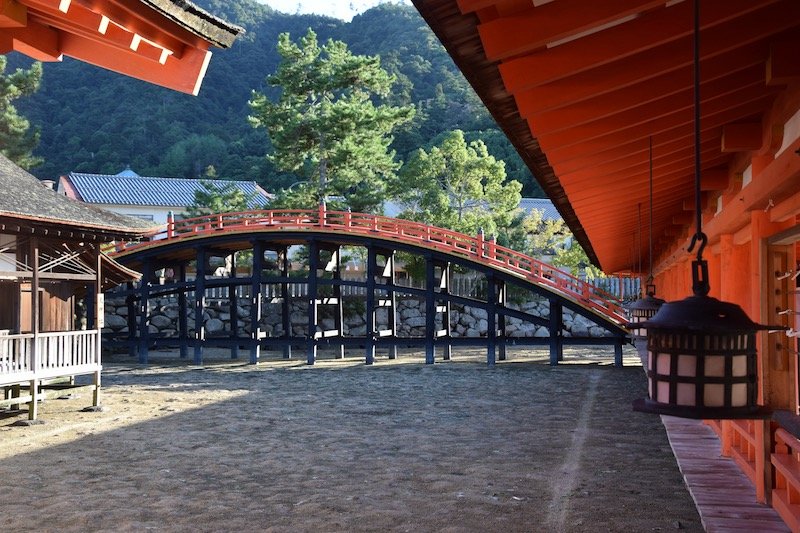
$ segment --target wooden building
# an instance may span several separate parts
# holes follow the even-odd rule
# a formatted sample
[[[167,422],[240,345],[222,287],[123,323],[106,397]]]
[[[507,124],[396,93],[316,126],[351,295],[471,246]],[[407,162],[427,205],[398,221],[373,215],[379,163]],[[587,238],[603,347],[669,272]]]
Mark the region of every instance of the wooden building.
[[[86,374],[93,375],[93,404],[98,406],[101,365],[100,345],[103,311],[102,291],[123,282],[138,279],[138,275],[100,253],[102,243],[121,238],[134,238],[155,229],[151,223],[105,211],[67,198],[44,186],[34,177],[0,155],[0,299],[4,303],[0,308],[0,385],[6,393],[0,405],[29,405],[29,419],[37,417],[37,402],[43,383],[54,379]],[[78,308],[82,303],[85,310],[80,318]]]
[[[800,301],[800,60],[800,3],[795,0],[731,0],[700,5],[698,61],[694,61],[694,1],[627,0],[603,2],[572,0],[413,0],[415,4],[532,171],[594,263],[608,273],[632,272],[645,278],[652,272],[659,297],[672,301],[690,296],[693,254],[686,252],[696,228],[695,154],[700,155],[700,215],[708,243],[705,249],[712,297],[740,305],[755,323],[784,325],[786,332],[758,333],[759,403],[775,412],[766,429],[752,421],[711,422],[720,434],[723,452],[733,457],[756,486],[758,499],[771,502],[792,529],[800,531],[800,474],[798,340]],[[695,65],[699,71],[699,106],[695,106]],[[694,136],[695,110],[700,120],[700,136]],[[646,239],[653,230],[652,262]]]
[[[138,276],[100,253],[100,244],[114,239],[131,238],[147,233],[152,223],[117,215],[67,198],[41,185],[39,181],[0,155],[0,302],[0,385],[6,393],[0,405],[29,405],[29,418],[35,420],[41,381],[84,374],[93,374],[94,404],[98,403],[100,380],[100,335],[103,313],[102,290]],[[58,61],[67,56],[126,75],[186,93],[197,94],[210,61],[212,46],[228,48],[243,30],[212,15],[184,0],[0,0],[0,53],[17,51],[39,61]],[[86,301],[86,325],[75,322],[78,301]],[[20,396],[21,385],[27,385],[27,393]]]

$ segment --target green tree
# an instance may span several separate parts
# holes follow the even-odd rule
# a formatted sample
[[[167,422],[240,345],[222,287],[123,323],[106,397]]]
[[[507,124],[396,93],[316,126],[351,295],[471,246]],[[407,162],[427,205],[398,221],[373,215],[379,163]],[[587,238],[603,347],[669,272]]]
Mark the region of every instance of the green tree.
[[[245,211],[249,209],[254,196],[246,194],[233,183],[216,180],[216,170],[212,167],[208,167],[205,172],[205,178],[200,180],[202,188],[195,191],[193,204],[187,207],[187,217],[195,217],[219,213]]]
[[[269,156],[278,169],[295,173],[300,181],[306,182],[304,187],[284,191],[278,198],[279,204],[310,208],[319,201],[332,196],[342,198],[342,207],[371,212],[379,211],[385,195],[386,182],[393,178],[399,166],[389,146],[392,141],[391,133],[395,127],[411,120],[414,113],[414,107],[376,104],[380,99],[388,97],[395,78],[381,68],[379,57],[353,55],[344,42],[331,40],[320,47],[315,33],[311,29],[296,45],[287,33],[280,34],[277,47],[281,60],[275,73],[267,78],[268,84],[282,90],[277,102],[273,102],[264,94],[254,90],[250,103],[251,111],[250,121],[253,126],[267,128],[275,152]]]
[[[31,154],[39,141],[39,131],[31,128],[28,120],[19,114],[13,103],[16,99],[33,94],[39,87],[42,75],[42,68],[41,63],[36,62],[28,70],[16,69],[14,73],[9,75],[5,74],[7,60],[5,56],[0,56],[0,145],[2,153],[18,165],[27,169],[39,164],[44,160]]]
[[[515,180],[507,181],[503,162],[488,154],[485,144],[479,140],[467,144],[462,131],[456,130],[445,135],[440,144],[431,148],[429,152],[419,149],[402,168],[399,177],[394,186],[394,191],[404,208],[400,216],[473,235],[481,228],[487,234],[503,234],[508,231],[515,217],[521,197],[521,184]]]

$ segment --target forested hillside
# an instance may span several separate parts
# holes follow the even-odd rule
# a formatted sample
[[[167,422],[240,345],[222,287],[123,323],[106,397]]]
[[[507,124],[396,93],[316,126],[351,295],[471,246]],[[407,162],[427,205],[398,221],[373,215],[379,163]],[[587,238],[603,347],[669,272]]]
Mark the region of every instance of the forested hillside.
[[[246,28],[247,33],[229,50],[216,50],[198,98],[180,94],[65,58],[62,64],[45,64],[41,90],[16,105],[41,131],[41,142],[35,153],[45,162],[31,171],[41,178],[53,178],[70,171],[116,173],[128,164],[140,174],[198,177],[209,164],[214,166],[219,177],[229,179],[255,179],[270,191],[291,184],[296,177],[277,173],[265,157],[270,148],[264,129],[255,130],[246,121],[250,110],[247,104],[253,89],[269,94],[273,89],[265,85],[265,77],[274,72],[279,59],[275,49],[279,33],[290,32],[294,40],[313,27],[321,42],[330,38],[345,41],[355,54],[380,55],[383,67],[397,76],[391,103],[416,105],[417,113],[413,123],[396,133],[393,147],[402,161],[417,148],[430,146],[452,129],[463,129],[468,140],[482,138],[492,155],[506,161],[508,177],[523,182],[525,196],[541,196],[540,189],[428,27],[412,7],[386,4],[362,13],[348,23],[327,17],[282,14],[252,0],[194,0],[209,11]],[[26,64],[18,57],[9,61],[9,69]]]

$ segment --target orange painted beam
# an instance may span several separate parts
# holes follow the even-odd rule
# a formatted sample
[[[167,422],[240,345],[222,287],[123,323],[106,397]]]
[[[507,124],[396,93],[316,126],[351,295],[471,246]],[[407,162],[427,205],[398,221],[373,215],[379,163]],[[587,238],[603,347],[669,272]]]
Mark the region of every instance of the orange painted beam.
[[[518,105],[523,106],[522,102],[527,100],[531,110],[540,112],[572,104],[576,102],[651,79],[682,68],[690,67],[693,63],[691,38],[685,38],[621,60],[609,63],[595,69],[580,72],[570,77],[515,93]],[[702,35],[703,43],[701,50],[701,73],[708,72],[726,73],[739,64],[752,64],[766,61],[769,45],[764,41],[776,32],[794,27],[800,14],[800,3],[790,5],[792,13],[785,13],[781,4],[753,14],[746,24],[736,23],[724,24],[709,30]],[[721,68],[715,66],[717,62],[727,63]]]
[[[27,8],[15,0],[0,0],[0,28],[19,28],[27,26]]]
[[[650,169],[650,161],[647,152],[632,153],[629,157],[585,167],[572,172],[561,172],[557,164],[553,167],[562,181],[577,182],[587,179],[596,180],[598,176],[603,176],[607,175],[618,181],[631,176],[642,176],[647,177]],[[659,151],[657,156],[653,157],[652,164],[654,173],[660,176],[662,168],[679,160],[694,159],[694,146],[687,143],[681,150],[668,153]],[[701,153],[713,153],[718,147],[717,138],[712,138],[701,144]]]
[[[597,196],[597,184],[606,183],[619,195],[623,195],[630,201],[629,197],[637,197],[646,198],[648,183],[648,174],[646,170],[638,173],[600,174],[579,180],[571,180],[565,179],[561,182],[568,193],[574,190],[574,194],[569,195],[573,205],[585,198],[593,198]],[[678,160],[663,167],[654,181],[664,188],[682,182],[686,179],[693,180],[694,170],[694,162],[692,158]],[[712,166],[727,164],[727,157],[719,154],[704,153],[702,157],[705,164]],[[712,191],[717,190],[721,182],[714,177],[714,181],[709,181],[703,186],[703,190]]]
[[[652,105],[643,106],[638,114],[632,109],[624,113],[578,126],[571,129],[538,135],[534,128],[533,133],[542,146],[568,146],[598,139],[617,138],[617,142],[622,142],[633,137],[653,135],[681,125],[693,122],[694,118],[692,103],[670,98],[676,107],[664,107]],[[703,117],[712,117],[751,102],[759,102],[763,105],[771,99],[771,95],[763,93],[762,84],[755,84],[741,90],[723,95],[704,102],[702,106]]]
[[[592,167],[615,162],[615,161],[626,160],[620,164],[621,168],[627,166],[627,161],[637,161],[646,160],[649,156],[648,137],[633,139],[629,142],[601,152],[583,154],[566,160],[549,160],[557,175],[565,174]],[[654,158],[665,156],[694,147],[694,139],[690,132],[690,128],[686,128],[686,133],[681,134],[679,129],[671,130],[665,134],[653,136],[653,150]],[[719,138],[719,132],[717,128],[701,131],[701,145],[713,139],[717,143]]]
[[[565,44],[505,61],[498,66],[507,89],[513,93],[541,85],[613,62],[622,60],[657,47],[693,35],[693,12],[691,2],[683,2],[673,6],[645,13],[635,19],[608,30],[599,32]],[[725,2],[710,3],[701,9],[701,29],[706,30],[763,8],[765,4],[749,0],[732,0]]]
[[[767,64],[767,71],[766,76],[768,85],[779,85],[788,84],[800,80],[800,62],[798,62],[798,49],[800,49],[800,40],[796,38],[791,39],[784,39],[777,41],[771,43],[769,58]]]
[[[746,123],[736,123],[723,126],[721,147],[721,151],[729,153],[733,152],[750,151],[755,151],[760,150],[763,145],[762,126],[761,122],[748,122]]]
[[[26,27],[9,29],[0,32],[0,53],[4,54],[15,50],[36,60],[45,62],[60,61],[62,53],[59,47],[59,37],[58,32],[30,20]]]
[[[541,136],[538,140],[545,153],[557,160],[571,148],[590,153],[606,150],[627,142],[632,138],[639,137],[644,138],[684,126],[691,126],[693,119],[691,109],[686,109],[684,114],[671,114],[641,123],[624,129],[607,132],[603,134],[593,134],[591,138],[584,140],[578,137],[558,134],[551,136]],[[711,112],[711,103],[703,110],[702,129],[707,130],[713,128],[719,128],[723,125],[762,112],[765,106],[771,99],[771,95],[762,96],[734,107],[727,107],[734,96],[723,102],[722,109]]]
[[[149,58],[142,56],[131,50],[126,51],[112,45],[85,39],[78,36],[64,33],[61,38],[63,54],[84,61],[88,63],[178,91],[195,95],[197,94],[212,53],[204,49],[187,48],[181,58],[171,57],[162,65],[155,63]]]
[[[694,98],[693,87],[690,85],[674,93],[664,92],[665,96],[648,101],[646,95],[638,105],[631,105],[632,94],[609,93],[605,95],[606,106],[594,106],[595,100],[583,101],[580,106],[572,106],[527,120],[537,136],[567,130],[573,131],[579,127],[590,126],[603,122],[607,124],[634,124],[645,119],[678,112],[693,106]],[[753,67],[702,84],[700,89],[701,106],[709,105],[713,101],[729,95],[737,95],[743,92],[747,93],[743,98],[751,98],[764,93],[765,80],[762,68]],[[660,87],[653,83],[651,90],[659,93]],[[729,99],[732,105],[739,103],[735,97]],[[556,119],[563,114],[562,121]],[[615,102],[613,96],[619,97]]]
[[[800,180],[800,157],[794,152],[800,149],[800,139],[793,142],[788,149],[753,179],[753,181],[736,194],[735,199],[727,204],[725,209],[715,217],[707,224],[706,231],[710,238],[723,233],[735,233],[743,227],[749,219],[748,212],[754,210],[763,210],[772,198],[774,204],[778,204],[796,193],[798,184]]]
[[[663,5],[663,0],[608,0],[588,3],[582,0],[561,0],[537,7],[511,17],[501,18],[479,25],[478,29],[487,58],[491,60],[500,60],[526,52],[543,48],[550,43],[569,38],[628,16],[637,14]]]
[[[179,57],[187,43],[156,27],[149,26],[142,21],[134,19],[134,23],[129,26],[123,26],[121,22],[110,17],[98,6],[96,11],[77,2],[71,4],[67,14],[60,11],[57,6],[46,0],[22,0],[30,5],[30,9],[33,14],[55,28],[79,35],[87,39],[95,39],[99,41],[110,41],[121,47],[129,47],[133,39],[134,34],[153,42],[171,51],[175,56]],[[191,43],[199,43],[201,47],[208,45],[199,38],[191,39]],[[163,18],[164,27],[170,27]],[[103,20],[104,15],[110,20]],[[182,33],[186,31],[181,28]]]
[[[207,42],[144,4],[139,0],[73,0],[71,9],[76,6],[81,6],[97,13],[101,13],[116,23],[137,34],[168,49],[175,50],[182,50],[180,44],[200,48],[209,46]],[[45,2],[48,0],[22,0],[26,2]]]

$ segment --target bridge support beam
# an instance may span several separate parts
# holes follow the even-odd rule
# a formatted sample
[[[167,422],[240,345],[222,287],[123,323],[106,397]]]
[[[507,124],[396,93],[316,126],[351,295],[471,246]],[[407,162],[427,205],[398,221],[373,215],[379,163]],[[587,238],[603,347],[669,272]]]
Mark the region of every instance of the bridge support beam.
[[[563,312],[562,303],[557,300],[549,299],[549,311],[550,319],[549,323],[550,345],[550,365],[557,365],[563,358]]]
[[[228,293],[230,309],[230,339],[234,340],[238,338],[238,321],[239,323],[237,284],[233,283],[228,285]],[[237,274],[237,266],[236,253],[232,252],[230,256],[231,260],[231,269],[229,275],[230,279],[236,280]],[[238,359],[239,355],[239,345],[234,343],[231,347],[231,359]]]
[[[307,356],[307,364],[311,365],[315,364],[317,353],[317,341],[316,336],[318,321],[318,311],[317,307],[318,289],[319,243],[315,240],[311,240],[309,244],[309,274],[307,279],[308,287],[308,297],[307,295],[308,307]]]
[[[195,328],[194,342],[194,364],[198,365],[202,365],[203,359],[203,348],[205,337],[205,326],[204,322],[205,302],[205,285],[207,265],[206,250],[202,246],[197,249],[196,257],[195,298],[194,307],[195,311],[194,330]]]
[[[185,360],[188,356],[189,335],[188,330],[188,314],[186,289],[178,291],[178,330],[179,342],[180,358]],[[186,282],[186,263],[181,263],[178,267],[179,280],[182,285]]]
[[[448,262],[441,265],[441,277],[439,285],[440,290],[440,294],[445,296],[442,306],[442,323],[443,325],[442,332],[446,342],[444,347],[443,360],[452,360],[452,344],[451,340],[452,336],[451,325],[451,301],[446,296],[450,294],[451,280],[451,264]]]
[[[370,365],[374,363],[376,351],[377,324],[376,315],[375,296],[376,286],[375,282],[377,266],[377,256],[375,247],[370,245],[367,249],[366,288],[366,296],[365,313],[367,322],[365,352],[365,364]]]
[[[282,280],[280,285],[281,289],[282,320],[283,334],[285,341],[283,349],[285,359],[292,359],[292,347],[290,341],[292,335],[291,312],[291,295],[289,282],[290,266],[289,249],[285,246],[277,251],[280,273]]]
[[[499,335],[498,339],[499,343],[499,351],[498,356],[499,360],[504,361],[507,359],[506,346],[506,314],[502,312],[498,314],[498,331]],[[501,280],[497,280],[497,295],[498,293],[497,304],[501,309],[501,310],[505,308],[507,303],[507,286],[505,282]]]
[[[435,286],[435,263],[431,254],[425,254],[426,272],[426,297],[425,316],[426,320],[425,341],[425,360],[426,364],[434,364],[435,360],[435,340],[436,296],[434,288]]]
[[[260,324],[262,313],[262,305],[261,282],[263,270],[264,250],[262,243],[256,241],[253,244],[253,256],[250,289],[251,287],[250,330],[251,339],[250,344],[250,364],[257,364],[260,358],[260,345],[261,333]]]
[[[383,274],[383,282],[387,285],[388,317],[388,328],[393,339],[397,339],[397,312],[396,289],[396,257],[394,251],[385,251],[385,266]],[[397,359],[397,347],[396,343],[392,343],[389,349],[388,357],[390,360]]]
[[[138,359],[140,364],[147,364],[148,360],[149,336],[149,316],[150,312],[149,305],[149,291],[153,278],[153,268],[151,260],[146,260],[143,265],[142,270],[142,277],[139,289],[139,328],[138,351]]]
[[[495,365],[496,361],[497,329],[497,325],[496,321],[497,313],[498,289],[496,280],[493,275],[487,275],[487,342],[487,365],[491,367]]]
[[[133,357],[137,355],[138,349],[136,334],[138,328],[137,321],[137,311],[135,291],[135,285],[131,282],[126,283],[127,293],[126,299],[127,313],[127,322],[128,332],[127,339],[129,354],[129,356]]]

